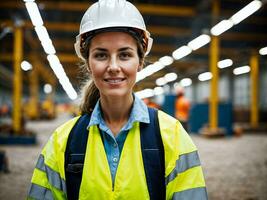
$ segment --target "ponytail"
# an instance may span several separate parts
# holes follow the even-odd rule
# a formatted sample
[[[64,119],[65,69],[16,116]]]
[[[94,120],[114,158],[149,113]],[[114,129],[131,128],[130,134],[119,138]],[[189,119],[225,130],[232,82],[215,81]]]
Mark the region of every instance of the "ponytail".
[[[80,110],[82,115],[87,113],[91,113],[93,110],[97,102],[100,97],[99,91],[97,87],[95,85],[93,81],[87,81],[85,85],[83,86],[82,91],[82,97],[80,106]]]

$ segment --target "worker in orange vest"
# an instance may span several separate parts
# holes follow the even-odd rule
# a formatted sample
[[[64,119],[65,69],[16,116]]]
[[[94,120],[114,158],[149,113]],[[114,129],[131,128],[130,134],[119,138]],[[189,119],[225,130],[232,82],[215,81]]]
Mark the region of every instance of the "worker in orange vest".
[[[179,85],[176,89],[176,92],[177,96],[175,102],[175,116],[180,122],[186,131],[188,131],[188,123],[190,108],[190,101],[185,97],[184,92],[184,88],[183,88],[180,86]]]
[[[143,100],[148,107],[157,108],[155,109],[160,109],[160,105],[159,105],[153,101],[152,102],[151,98],[144,98]]]

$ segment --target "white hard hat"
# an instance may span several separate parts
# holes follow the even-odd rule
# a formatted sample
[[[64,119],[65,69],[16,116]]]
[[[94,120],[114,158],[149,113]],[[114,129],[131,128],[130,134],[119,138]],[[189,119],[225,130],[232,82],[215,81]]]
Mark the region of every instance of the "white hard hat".
[[[153,40],[150,36],[150,34],[147,30],[142,16],[135,6],[129,2],[125,0],[100,0],[88,8],[83,17],[81,21],[79,35],[76,36],[76,41],[74,45],[76,53],[82,60],[86,59],[82,56],[81,49],[81,39],[83,34],[101,29],[116,27],[134,28],[142,31],[145,38],[145,54],[148,54],[152,46]]]

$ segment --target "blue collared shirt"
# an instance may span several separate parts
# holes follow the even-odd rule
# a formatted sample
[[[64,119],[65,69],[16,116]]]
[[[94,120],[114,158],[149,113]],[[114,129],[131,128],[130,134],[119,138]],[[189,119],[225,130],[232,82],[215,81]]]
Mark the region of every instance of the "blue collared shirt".
[[[114,183],[114,181],[118,165],[123,146],[129,130],[132,128],[134,122],[138,122],[149,123],[149,118],[148,109],[144,102],[134,95],[134,101],[130,116],[127,122],[122,128],[119,132],[115,138],[113,134],[103,119],[99,100],[98,101],[92,113],[90,121],[88,126],[87,129],[89,129],[89,127],[94,125],[98,125],[102,137],[107,158],[109,165],[113,183]]]

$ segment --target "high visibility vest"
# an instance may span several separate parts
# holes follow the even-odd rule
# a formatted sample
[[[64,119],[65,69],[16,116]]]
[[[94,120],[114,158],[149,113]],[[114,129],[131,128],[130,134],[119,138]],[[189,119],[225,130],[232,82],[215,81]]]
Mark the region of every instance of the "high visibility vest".
[[[105,199],[109,200],[122,199],[149,199],[149,195],[146,182],[140,143],[140,137],[139,124],[137,121],[128,133],[121,155],[116,175],[114,185],[112,182],[110,171],[104,148],[99,131],[97,126],[91,126],[86,151],[82,180],[80,188],[79,199]],[[158,116],[161,134],[164,147],[165,159],[165,171],[166,199],[191,199],[189,200],[207,199],[204,179],[197,152],[197,149],[188,135],[177,120],[168,115],[163,112],[159,111]],[[30,199],[67,199],[64,165],[64,154],[69,133],[76,122],[78,118],[74,118],[57,129],[48,142],[42,152],[40,156],[33,174],[32,182],[28,197]]]

